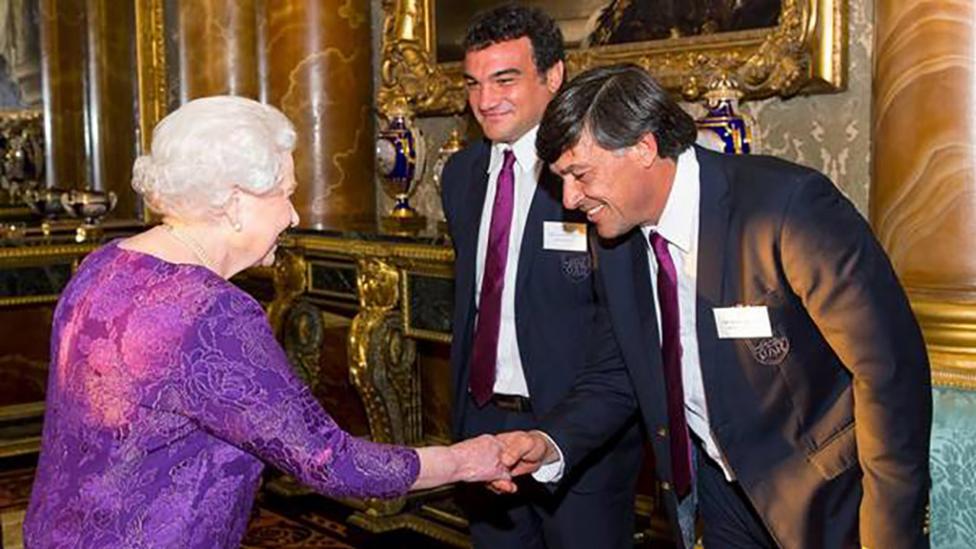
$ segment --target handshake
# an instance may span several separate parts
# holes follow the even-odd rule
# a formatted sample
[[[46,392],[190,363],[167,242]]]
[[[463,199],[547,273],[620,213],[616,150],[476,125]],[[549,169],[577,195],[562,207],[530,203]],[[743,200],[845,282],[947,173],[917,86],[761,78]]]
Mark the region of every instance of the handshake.
[[[515,431],[492,435],[483,435],[457,443],[448,447],[455,469],[452,477],[454,482],[489,482],[489,488],[497,493],[514,493],[517,489],[514,477],[535,472],[543,465],[557,461],[560,455],[547,436],[538,431]]]

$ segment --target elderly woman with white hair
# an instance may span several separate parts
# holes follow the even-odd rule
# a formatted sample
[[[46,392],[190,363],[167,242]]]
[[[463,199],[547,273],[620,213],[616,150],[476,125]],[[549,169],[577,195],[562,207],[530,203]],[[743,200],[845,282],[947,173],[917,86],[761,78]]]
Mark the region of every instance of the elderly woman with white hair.
[[[507,478],[508,472],[500,462],[501,445],[488,435],[446,447],[408,448],[374,443],[352,437],[340,429],[291,370],[258,303],[226,280],[249,266],[272,264],[278,234],[299,221],[289,198],[296,188],[291,152],[297,139],[292,125],[278,110],[251,100],[225,96],[192,100],[165,118],[155,129],[151,154],[135,161],[133,184],[163,223],[133,237],[111,242],[88,256],[63,292],[54,315],[47,403],[40,457],[24,528],[26,545],[34,549],[144,547],[227,548],[240,546],[264,463],[275,465],[326,496],[397,497],[410,490],[454,482]]]

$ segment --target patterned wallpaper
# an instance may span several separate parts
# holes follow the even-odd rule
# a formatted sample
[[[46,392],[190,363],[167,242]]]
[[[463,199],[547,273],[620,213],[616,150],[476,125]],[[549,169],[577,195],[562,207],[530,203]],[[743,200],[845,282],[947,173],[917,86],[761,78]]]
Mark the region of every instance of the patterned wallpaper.
[[[870,178],[870,120],[874,3],[870,0],[849,0],[848,90],[839,94],[803,96],[783,100],[777,98],[741,104],[741,110],[757,121],[753,130],[757,153],[775,155],[813,167],[825,173],[845,192],[862,213],[867,213]],[[427,117],[418,122],[427,144],[428,160],[423,182],[418,187],[411,203],[432,222],[441,215],[438,194],[431,181],[429,168],[438,149],[446,139],[451,128],[457,126],[466,130],[471,123],[468,116],[452,117]],[[372,0],[373,12],[374,51],[379,53],[379,31],[382,27],[382,9],[379,0]],[[393,202],[380,191],[378,201],[380,214],[388,212]],[[697,115],[702,112],[698,105],[688,105],[688,110]]]
[[[775,99],[743,103],[742,110],[757,120],[756,131],[760,153],[779,156],[820,170],[839,186],[857,206],[862,213],[867,214],[870,179],[870,123],[874,21],[873,1],[869,0],[849,0],[848,90],[838,94],[795,97],[784,101]]]
[[[976,424],[973,420],[976,415],[976,393],[972,392],[938,387],[933,393],[934,412],[932,433],[930,462],[933,487],[931,495],[931,537],[932,547],[938,549],[970,549],[976,542],[976,462],[973,458],[976,453]]]

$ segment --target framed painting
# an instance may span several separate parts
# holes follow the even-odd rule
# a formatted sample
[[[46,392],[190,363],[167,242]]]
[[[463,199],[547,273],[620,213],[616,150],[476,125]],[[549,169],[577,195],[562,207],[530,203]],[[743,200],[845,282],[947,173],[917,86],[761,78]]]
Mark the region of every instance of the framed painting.
[[[558,22],[567,43],[567,64],[570,75],[593,66],[622,62],[632,62],[647,68],[663,85],[692,101],[721,82],[731,82],[748,98],[840,91],[845,88],[847,27],[847,0],[525,0],[526,4],[542,8]],[[383,0],[384,24],[382,39],[381,82],[377,103],[384,113],[405,109],[416,114],[443,114],[459,112],[464,109],[464,90],[461,76],[462,40],[467,24],[475,13],[502,4],[507,0]]]

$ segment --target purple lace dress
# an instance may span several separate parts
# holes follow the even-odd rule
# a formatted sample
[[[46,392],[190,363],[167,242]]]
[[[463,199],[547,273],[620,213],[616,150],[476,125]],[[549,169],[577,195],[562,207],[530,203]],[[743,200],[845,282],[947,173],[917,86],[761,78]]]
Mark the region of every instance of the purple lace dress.
[[[275,465],[326,495],[394,497],[405,493],[419,474],[419,460],[414,450],[357,440],[340,429],[291,370],[257,301],[203,267],[167,263],[155,257],[121,249],[114,242],[89,255],[63,293],[54,316],[46,413],[40,458],[24,528],[26,547],[31,549],[134,548],[237,548],[244,533],[264,462]]]

